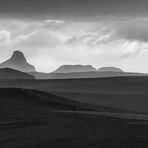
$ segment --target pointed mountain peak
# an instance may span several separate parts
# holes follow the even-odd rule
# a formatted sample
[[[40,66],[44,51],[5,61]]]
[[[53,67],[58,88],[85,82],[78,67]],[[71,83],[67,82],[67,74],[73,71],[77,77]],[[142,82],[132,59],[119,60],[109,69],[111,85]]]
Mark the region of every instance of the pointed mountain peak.
[[[13,52],[13,55],[24,55],[21,51],[17,50]]]
[[[24,55],[21,51],[16,50],[15,52],[14,50],[14,52],[10,59],[17,62],[21,62],[22,64],[22,62],[26,63],[27,61]]]
[[[0,68],[10,68],[25,72],[30,72],[35,71],[35,67],[32,65],[28,63],[24,55],[21,51],[15,50],[17,51],[14,51],[11,57],[6,61],[0,64]]]

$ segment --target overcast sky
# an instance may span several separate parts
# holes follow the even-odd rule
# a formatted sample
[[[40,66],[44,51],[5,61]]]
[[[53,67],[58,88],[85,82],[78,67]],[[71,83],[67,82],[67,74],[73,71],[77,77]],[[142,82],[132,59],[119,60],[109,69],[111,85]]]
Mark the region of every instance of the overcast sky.
[[[54,70],[59,66],[65,64],[91,64],[95,67],[98,68],[102,66],[116,66],[121,68],[126,71],[148,72],[148,0],[0,0],[0,62],[4,61],[11,56],[14,50],[18,50],[23,51],[29,62],[34,65],[38,71],[50,72]]]

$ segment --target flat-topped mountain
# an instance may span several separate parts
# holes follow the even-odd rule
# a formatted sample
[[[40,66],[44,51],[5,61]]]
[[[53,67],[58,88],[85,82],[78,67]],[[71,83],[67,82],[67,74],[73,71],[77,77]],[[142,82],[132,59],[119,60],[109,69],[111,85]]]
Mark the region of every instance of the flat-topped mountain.
[[[115,67],[100,67],[102,68],[98,69],[98,71],[103,72],[123,72],[123,70],[119,68]]]
[[[79,72],[83,72],[96,71],[96,70],[93,66],[89,65],[65,65],[61,66],[52,73],[68,73]]]
[[[35,79],[35,77],[27,73],[26,73],[12,69],[8,68],[2,68],[4,69],[0,69],[0,79]]]
[[[111,67],[103,67],[98,70],[96,70],[91,66],[88,65],[89,69],[89,71],[85,71],[87,66],[86,67],[81,65],[80,66],[74,65],[66,65],[62,66],[58,69],[55,71],[51,73],[32,72],[30,74],[34,76],[35,76],[36,79],[66,79],[89,78],[98,78],[113,77],[117,77],[134,76],[147,76],[148,74],[141,73],[125,72],[120,69],[121,68]],[[78,66],[79,68],[79,69],[77,68]]]
[[[11,57],[6,61],[0,64],[0,68],[10,68],[18,70],[24,72],[28,72],[35,71],[35,67],[27,62],[27,61],[23,53],[19,51],[15,51]]]

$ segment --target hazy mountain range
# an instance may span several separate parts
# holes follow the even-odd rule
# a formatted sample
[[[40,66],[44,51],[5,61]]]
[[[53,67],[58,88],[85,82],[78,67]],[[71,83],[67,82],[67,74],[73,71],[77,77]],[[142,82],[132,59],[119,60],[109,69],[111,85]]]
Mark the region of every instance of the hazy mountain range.
[[[144,74],[131,73],[123,72],[120,68],[112,67],[103,67],[97,70],[90,65],[64,65],[52,73],[40,73],[36,72],[34,67],[28,63],[23,53],[16,51],[9,60],[1,64],[0,75],[0,125],[1,137],[0,148],[35,148],[40,147],[47,148],[51,147],[60,148],[87,148],[97,148],[101,146],[103,148],[117,148],[122,147],[131,148],[140,148],[144,145],[148,146],[147,126],[148,116],[148,93],[147,89],[148,83],[148,77],[134,77],[137,76],[144,76]],[[39,79],[56,79],[54,80],[37,80]],[[130,77],[120,77],[122,76],[132,76]],[[111,78],[102,78],[104,77],[113,77]],[[78,79],[71,79],[73,78],[80,78]],[[133,147],[139,145],[139,147]]]
[[[66,73],[81,72],[96,71],[96,70],[93,66],[89,65],[65,65],[61,66],[52,73]]]
[[[49,73],[36,72],[35,67],[27,62],[27,61],[23,53],[19,51],[14,51],[14,52],[10,58],[4,62],[0,64],[0,68],[9,68],[9,72],[11,71],[10,68],[19,71],[29,73],[29,74],[34,76],[37,79],[62,79],[81,78],[96,78],[107,77],[111,77],[130,76],[144,76],[147,74],[135,73],[125,72],[121,69],[116,67],[101,67],[101,68],[97,70],[97,69],[90,65],[65,65],[61,66],[53,72]],[[20,75],[19,76],[17,72],[16,74],[16,78],[21,78]],[[1,70],[0,76],[1,77],[5,76],[4,75]],[[14,75],[14,71],[10,73],[13,73]],[[26,78],[25,76],[22,78]],[[5,71],[7,70],[2,70]],[[8,69],[7,72],[8,74]],[[10,77],[12,78],[11,75]],[[14,76],[13,78],[15,78]]]

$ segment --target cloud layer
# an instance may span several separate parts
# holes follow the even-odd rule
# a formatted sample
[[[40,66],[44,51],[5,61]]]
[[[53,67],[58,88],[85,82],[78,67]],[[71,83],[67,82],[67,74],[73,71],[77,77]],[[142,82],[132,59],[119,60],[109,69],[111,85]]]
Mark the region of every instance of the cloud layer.
[[[94,21],[70,21],[54,19],[54,20],[46,19],[48,20],[22,20],[10,19],[0,20],[0,49],[1,53],[0,61],[3,61],[11,55],[14,50],[20,50],[24,52],[28,59],[28,61],[35,65],[38,71],[43,71],[47,72],[51,71],[55,69],[59,66],[63,64],[91,64],[97,67],[102,66],[118,66],[126,70],[133,71],[137,71],[142,69],[138,63],[139,62],[143,63],[145,60],[141,58],[143,54],[147,56],[148,48],[148,41],[147,28],[146,24],[147,20],[146,18],[126,18],[121,19],[113,17],[113,19],[101,19]],[[133,66],[134,60],[137,61],[137,69]],[[143,72],[148,71],[143,68]],[[137,25],[132,26],[133,22]]]
[[[52,18],[55,17],[59,18],[60,17],[70,17],[68,18],[75,17],[84,18],[85,16],[88,20],[89,17],[97,17],[98,15],[125,16],[146,16],[148,13],[147,8],[148,10],[148,1],[146,0],[94,0],[12,0],[1,0],[0,3],[0,16],[6,18],[13,18],[11,17],[20,18],[28,18],[33,19],[44,18],[44,19],[48,17]]]

